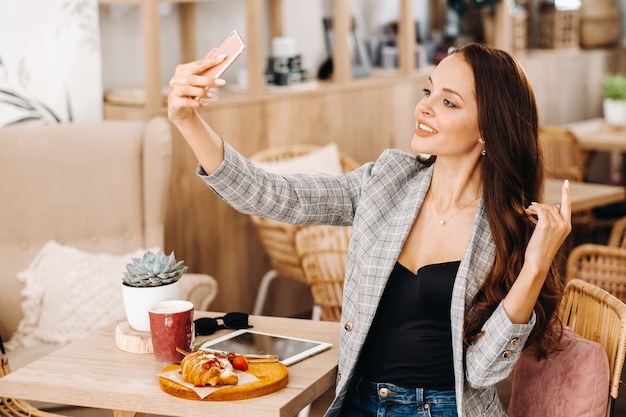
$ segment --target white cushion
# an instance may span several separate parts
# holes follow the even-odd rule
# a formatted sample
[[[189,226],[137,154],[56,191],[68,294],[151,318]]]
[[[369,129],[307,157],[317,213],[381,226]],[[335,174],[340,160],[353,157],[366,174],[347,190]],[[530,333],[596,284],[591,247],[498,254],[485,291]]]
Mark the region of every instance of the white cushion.
[[[267,162],[254,162],[257,166],[262,168],[269,172],[284,175],[300,173],[305,174],[310,174],[323,173],[333,175],[338,175],[343,173],[340,157],[340,153],[335,143],[331,143],[304,155],[277,161]]]
[[[125,266],[134,257],[141,257],[146,249],[140,249],[124,255],[114,255],[103,253],[91,253],[69,246],[62,245],[52,239],[46,243],[28,267],[16,277],[25,284],[22,294],[25,298],[22,303],[24,317],[19,324],[17,331],[6,344],[7,349],[29,348],[42,343],[65,344],[101,327],[124,317],[124,310],[121,295],[120,284]]]

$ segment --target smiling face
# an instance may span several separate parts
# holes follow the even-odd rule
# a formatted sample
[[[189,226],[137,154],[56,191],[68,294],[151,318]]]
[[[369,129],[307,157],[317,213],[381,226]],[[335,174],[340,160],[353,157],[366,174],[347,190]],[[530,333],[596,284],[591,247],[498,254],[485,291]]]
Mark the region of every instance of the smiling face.
[[[412,150],[417,153],[422,153],[440,156],[462,157],[471,156],[477,159],[483,147],[478,126],[478,112],[473,71],[471,67],[460,54],[453,54],[441,61],[429,78],[427,86],[424,90],[424,96],[417,105],[415,111],[416,124],[415,133],[411,143]]]

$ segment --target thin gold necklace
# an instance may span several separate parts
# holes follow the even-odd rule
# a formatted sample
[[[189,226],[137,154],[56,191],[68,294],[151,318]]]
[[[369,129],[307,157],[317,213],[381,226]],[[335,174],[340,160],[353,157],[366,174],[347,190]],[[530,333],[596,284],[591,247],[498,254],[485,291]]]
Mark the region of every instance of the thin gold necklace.
[[[437,217],[439,218],[438,223],[442,226],[446,224],[456,215],[475,202],[479,199],[480,195],[478,195],[472,200],[466,204],[456,211],[446,219],[445,219],[439,215],[439,212],[436,206],[436,199],[433,192],[429,190],[431,195],[433,199],[433,208]]]

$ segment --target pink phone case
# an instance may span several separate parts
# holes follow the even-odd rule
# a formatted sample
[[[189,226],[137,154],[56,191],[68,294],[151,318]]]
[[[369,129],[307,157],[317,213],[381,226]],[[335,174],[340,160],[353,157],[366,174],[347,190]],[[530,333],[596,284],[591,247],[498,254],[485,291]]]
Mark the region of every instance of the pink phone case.
[[[216,56],[222,54],[226,55],[226,59],[220,64],[209,69],[205,74],[206,76],[210,76],[218,79],[230,66],[243,52],[245,48],[245,44],[237,31],[232,31],[217,49]]]

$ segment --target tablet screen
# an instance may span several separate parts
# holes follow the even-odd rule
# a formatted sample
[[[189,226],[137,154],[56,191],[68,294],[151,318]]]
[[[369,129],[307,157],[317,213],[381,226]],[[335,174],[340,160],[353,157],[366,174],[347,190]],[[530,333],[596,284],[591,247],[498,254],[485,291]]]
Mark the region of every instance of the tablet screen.
[[[238,354],[270,354],[277,355],[280,362],[287,366],[325,350],[329,349],[332,345],[329,343],[280,335],[278,335],[242,329],[238,330],[216,339],[204,342],[199,349],[202,350],[213,350],[227,352],[234,352]]]

